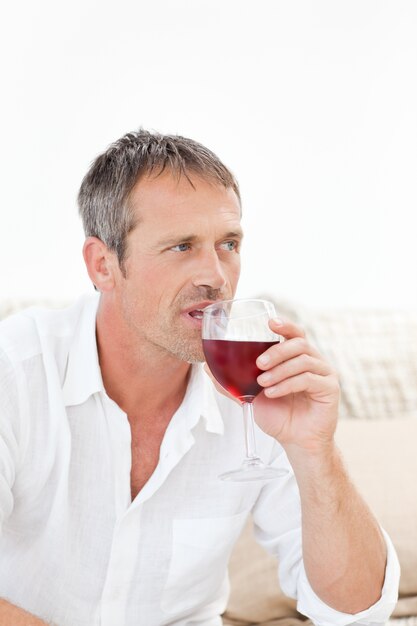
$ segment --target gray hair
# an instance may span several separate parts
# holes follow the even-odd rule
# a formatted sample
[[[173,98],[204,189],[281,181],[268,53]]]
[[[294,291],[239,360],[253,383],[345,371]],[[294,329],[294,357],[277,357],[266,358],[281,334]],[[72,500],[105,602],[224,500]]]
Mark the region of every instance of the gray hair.
[[[81,216],[86,237],[95,236],[105,243],[108,248],[116,253],[121,270],[125,276],[124,262],[127,256],[127,236],[139,222],[129,202],[129,197],[133,188],[142,177],[154,173],[158,176],[167,169],[179,178],[184,175],[191,184],[190,173],[196,174],[205,180],[217,183],[227,188],[232,188],[240,202],[240,195],[237,182],[233,175],[214,153],[196,141],[177,135],[167,135],[152,133],[141,128],[137,131],[128,133],[108,147],[106,151],[94,160],[83,180],[78,195],[79,212]]]

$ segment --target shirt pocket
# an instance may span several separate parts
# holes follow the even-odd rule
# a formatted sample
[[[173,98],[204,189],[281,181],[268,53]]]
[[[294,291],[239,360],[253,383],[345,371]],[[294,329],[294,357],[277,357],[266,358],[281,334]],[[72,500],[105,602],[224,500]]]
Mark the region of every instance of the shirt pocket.
[[[236,515],[216,518],[173,519],[172,551],[167,580],[161,599],[161,609],[168,613],[180,613],[212,601],[224,582],[228,562],[234,544],[238,538],[250,511],[245,511]]]

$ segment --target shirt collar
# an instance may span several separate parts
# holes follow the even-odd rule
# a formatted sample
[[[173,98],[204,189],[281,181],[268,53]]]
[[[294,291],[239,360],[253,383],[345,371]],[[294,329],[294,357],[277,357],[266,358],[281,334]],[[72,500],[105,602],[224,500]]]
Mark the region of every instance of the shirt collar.
[[[188,417],[188,428],[193,428],[199,418],[203,418],[205,422],[206,431],[217,434],[223,434],[224,430],[224,425],[220,410],[216,398],[217,392],[209,376],[204,370],[204,363],[199,363],[192,366],[190,377],[186,393],[181,408],[185,409]]]
[[[70,343],[66,373],[63,386],[63,393],[65,406],[77,405],[83,403],[94,393],[104,390],[98,356],[96,337],[96,318],[99,299],[99,294],[89,294],[82,297],[74,306],[80,309],[78,317]]]
[[[71,340],[63,389],[64,404],[68,406],[83,404],[94,392],[105,392],[99,363],[96,336],[96,318],[99,301],[99,294],[88,294],[80,299],[75,306],[80,308],[77,322]],[[206,431],[217,434],[224,434],[224,424],[216,398],[217,392],[209,376],[204,370],[202,362],[192,366],[186,393],[180,409],[182,414],[186,416],[188,428],[192,429],[201,417],[205,420]]]

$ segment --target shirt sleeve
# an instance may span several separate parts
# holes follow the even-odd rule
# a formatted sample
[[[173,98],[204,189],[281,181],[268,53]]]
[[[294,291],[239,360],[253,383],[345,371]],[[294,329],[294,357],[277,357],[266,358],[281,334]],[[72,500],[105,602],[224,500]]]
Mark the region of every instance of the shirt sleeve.
[[[19,396],[19,375],[4,352],[0,348],[0,534],[5,521],[10,515],[13,509],[13,489],[18,465],[21,454],[20,441],[20,410],[21,400]]]
[[[267,483],[260,494],[253,511],[255,538],[267,551],[278,559],[278,572],[281,589],[287,596],[297,599],[297,610],[311,619],[316,626],[383,626],[391,614],[397,602],[400,571],[397,555],[390,539],[386,532],[381,528],[387,547],[387,561],[384,584],[381,597],[373,606],[356,614],[348,614],[337,611],[324,603],[315,593],[309,583],[304,567],[302,555],[301,511],[299,491],[293,471],[285,454],[282,450],[271,464],[277,467],[285,467],[288,471],[287,476]]]

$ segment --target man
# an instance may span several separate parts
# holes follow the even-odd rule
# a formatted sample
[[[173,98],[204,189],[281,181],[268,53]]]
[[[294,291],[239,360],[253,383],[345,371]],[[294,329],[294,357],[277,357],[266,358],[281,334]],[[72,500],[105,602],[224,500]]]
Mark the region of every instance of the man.
[[[151,134],[142,130],[122,137],[94,162],[82,184],[78,200],[86,234],[83,253],[89,275],[98,293],[83,298],[68,309],[54,312],[32,309],[3,321],[0,328],[1,365],[0,488],[0,624],[76,626],[219,626],[228,596],[226,569],[230,551],[251,511],[259,541],[278,557],[281,588],[298,599],[298,608],[318,624],[383,624],[394,606],[398,584],[398,563],[392,546],[349,481],[334,443],[339,391],[336,376],[304,336],[302,329],[288,321],[272,320],[270,328],[286,338],[258,359],[264,391],[256,400],[257,436],[262,458],[289,470],[288,476],[271,481],[232,484],[218,481],[218,474],[237,465],[241,455],[241,410],[239,404],[215,387],[202,366],[201,310],[214,301],[234,297],[240,271],[241,207],[237,181],[214,154],[196,142],[180,137]]]

